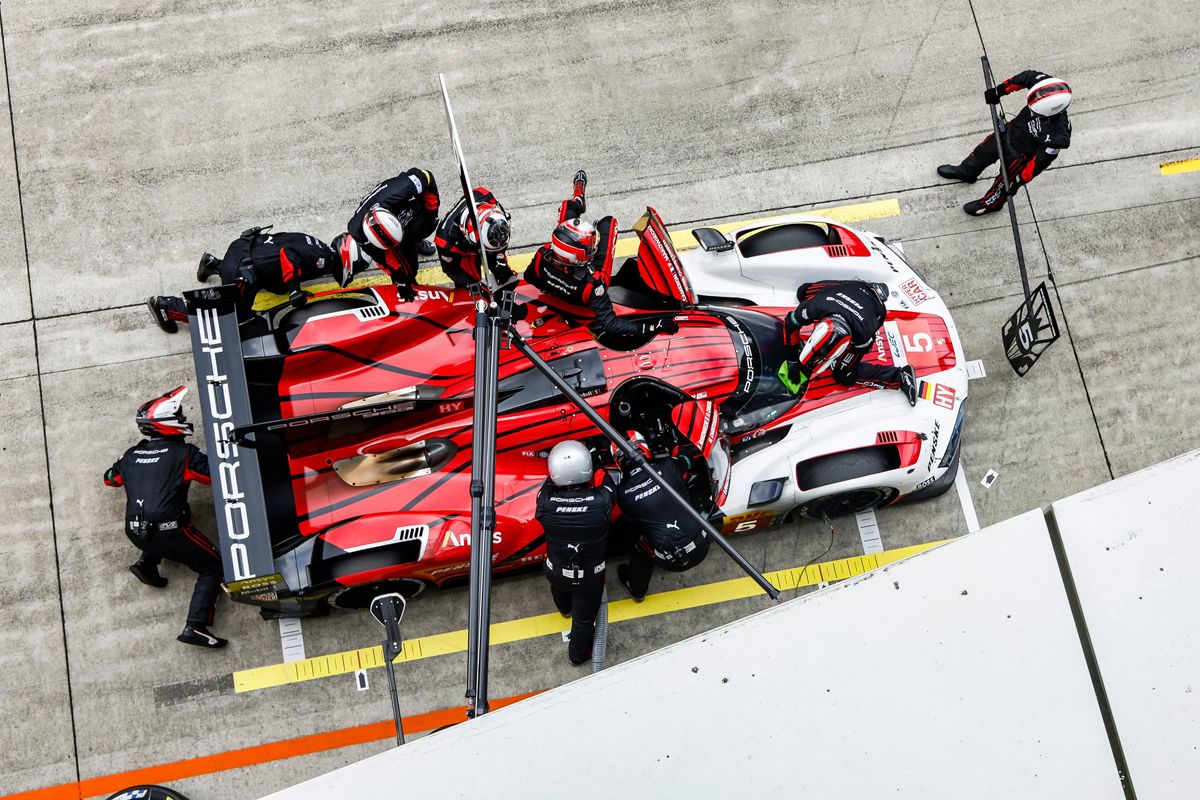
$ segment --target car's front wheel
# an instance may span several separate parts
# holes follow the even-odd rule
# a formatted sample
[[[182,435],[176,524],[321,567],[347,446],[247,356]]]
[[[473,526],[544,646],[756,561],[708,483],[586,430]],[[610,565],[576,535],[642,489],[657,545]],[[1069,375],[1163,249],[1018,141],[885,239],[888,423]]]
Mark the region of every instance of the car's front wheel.
[[[893,501],[898,493],[893,487],[868,487],[821,497],[797,507],[798,514],[811,519],[830,519],[879,507]]]

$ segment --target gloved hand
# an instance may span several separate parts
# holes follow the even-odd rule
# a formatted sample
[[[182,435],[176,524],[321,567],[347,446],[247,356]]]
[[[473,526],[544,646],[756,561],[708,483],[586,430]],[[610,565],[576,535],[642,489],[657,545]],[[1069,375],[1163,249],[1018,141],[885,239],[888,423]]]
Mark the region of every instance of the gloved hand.
[[[798,361],[789,360],[782,363],[776,373],[779,380],[792,394],[800,394],[807,384],[807,379],[803,374]]]
[[[303,290],[298,289],[291,292],[289,296],[289,304],[294,308],[301,308],[307,304],[311,296],[309,293]]]
[[[395,285],[398,298],[405,302],[414,302],[416,299],[416,294],[412,285],[405,283],[397,283]]]
[[[985,89],[984,96],[985,102],[989,105],[995,105],[999,103],[1000,97],[996,89],[994,88]]]
[[[672,317],[666,317],[658,320],[651,324],[648,332],[672,334],[677,333],[679,329],[678,323]]]

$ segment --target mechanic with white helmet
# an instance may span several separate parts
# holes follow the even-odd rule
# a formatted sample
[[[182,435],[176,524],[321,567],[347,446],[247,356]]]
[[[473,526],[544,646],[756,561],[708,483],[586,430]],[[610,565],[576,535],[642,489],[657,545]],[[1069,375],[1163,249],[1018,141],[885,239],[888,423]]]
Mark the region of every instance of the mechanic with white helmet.
[[[861,385],[902,391],[911,405],[916,406],[917,386],[912,366],[900,367],[862,362],[863,356],[873,349],[876,334],[885,321],[887,289],[884,284],[850,280],[802,284],[797,290],[798,307],[786,315],[784,329],[788,358],[780,368],[778,377],[793,393],[802,393],[810,380],[831,369],[834,380],[845,386]],[[806,341],[801,342],[800,331],[805,325],[816,323]]]
[[[629,563],[617,566],[618,579],[637,603],[644,600],[655,565],[672,572],[684,572],[701,563],[708,554],[710,543],[705,529],[690,515],[681,513],[673,500],[646,473],[643,467],[614,446],[613,451],[624,476],[616,488],[617,502],[621,512],[621,522],[631,526],[634,540]],[[670,486],[686,496],[686,459],[662,452],[653,454],[644,437],[638,431],[628,431],[628,439]]]
[[[105,485],[124,488],[126,493],[125,531],[130,540],[142,551],[142,556],[129,569],[141,582],[156,588],[166,587],[168,581],[157,571],[161,560],[166,558],[183,564],[198,573],[185,626],[178,638],[179,642],[210,648],[224,647],[227,642],[209,631],[222,578],[221,560],[217,550],[208,538],[190,522],[188,491],[191,480],[210,485],[208,460],[205,453],[184,438],[194,431],[187,421],[181,406],[187,387],[179,387],[141,405],[137,410],[136,423],[145,437],[121,456],[104,475]]]
[[[412,286],[415,280],[419,255],[433,255],[435,247],[424,239],[436,229],[440,200],[436,183],[430,170],[412,168],[379,184],[362,201],[347,224],[347,230],[360,247],[392,280],[402,298],[410,301],[416,298]]]
[[[586,210],[585,190],[588,176],[581,169],[575,176],[573,194],[560,205],[559,222],[552,234],[551,241],[537,250],[524,274],[525,280],[540,290],[558,311],[571,318],[593,319],[589,326],[602,344],[614,343],[624,338],[639,339],[662,332],[675,333],[679,328],[672,317],[636,321],[622,318],[615,313],[608,291],[617,234],[617,220],[609,215],[594,223],[581,219]]]
[[[1072,99],[1071,89],[1065,81],[1035,70],[1026,70],[985,91],[985,102],[993,105],[999,103],[999,98],[1022,88],[1028,89],[1025,107],[1007,124],[1003,142],[1011,192],[1015,192],[1021,185],[1028,183],[1055,160],[1060,150],[1070,147],[1071,124],[1066,110]],[[974,183],[985,169],[999,159],[994,133],[989,135],[958,165],[940,165],[937,170],[940,177]],[[988,192],[979,200],[966,203],[962,209],[970,215],[981,215],[1001,209],[1007,198],[1002,175],[998,175]]]
[[[484,280],[479,267],[479,240],[475,233],[466,198],[462,197],[437,225],[434,241],[443,271],[453,282],[456,288],[467,288]],[[499,284],[504,285],[515,276],[507,264],[506,250],[511,234],[511,217],[486,187],[478,187],[473,190],[475,206],[483,236],[484,249],[487,254],[488,268]]]
[[[341,286],[347,285],[355,273],[369,267],[369,262],[362,258],[348,264],[339,252],[348,237],[344,234],[335,239],[332,246],[309,234],[288,232],[274,232],[269,227],[251,227],[230,244],[223,258],[219,259],[207,252],[201,257],[196,279],[205,283],[214,275],[218,275],[223,284],[236,284],[239,288],[239,309],[245,313],[251,309],[258,289],[287,295],[292,305],[299,307],[308,301],[310,295],[301,288],[302,282],[327,277],[337,280]],[[187,310],[182,298],[175,296],[155,296],[146,300],[156,323],[168,334],[178,331],[177,322],[187,322]]]
[[[544,572],[550,583],[553,600],[560,613],[573,618],[567,656],[573,665],[583,664],[591,658],[597,616],[605,583],[606,552],[612,517],[614,486],[607,473],[595,471],[591,451],[579,441],[567,440],[558,443],[550,451],[547,462],[549,477],[542,486],[537,497],[535,517],[544,529],[547,551]]]

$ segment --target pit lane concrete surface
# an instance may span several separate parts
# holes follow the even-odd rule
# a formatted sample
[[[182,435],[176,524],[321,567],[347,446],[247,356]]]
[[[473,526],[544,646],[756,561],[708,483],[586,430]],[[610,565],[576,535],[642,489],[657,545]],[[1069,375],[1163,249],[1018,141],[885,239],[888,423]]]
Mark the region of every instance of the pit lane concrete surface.
[[[986,188],[941,182],[933,168],[964,156],[988,128],[979,67],[980,43],[968,4],[634,2],[457,4],[200,0],[194,3],[49,0],[2,7],[6,113],[0,118],[0,428],[0,541],[7,564],[0,606],[0,797],[45,788],[41,798],[103,795],[99,777],[222,753],[172,783],[194,799],[257,797],[389,746],[385,736],[338,734],[301,744],[237,759],[228,752],[388,719],[384,673],[370,670],[371,689],[359,692],[350,674],[236,692],[235,674],[284,661],[278,626],[222,599],[214,629],[232,641],[221,653],[176,644],[192,580],[186,569],[168,565],[166,590],[148,590],[126,572],[136,555],[121,531],[122,497],[100,483],[104,469],[137,438],[131,413],[144,399],[194,379],[185,335],[165,336],[149,322],[144,296],[190,289],[199,253],[220,250],[247,225],[268,223],[332,238],[373,183],[415,164],[434,170],[448,199],[456,182],[435,76],[446,72],[474,178],[490,186],[514,214],[515,242],[527,249],[545,238],[575,169],[589,170],[591,210],[631,223],[651,203],[674,227],[895,198],[901,213],[859,224],[905,243],[909,258],[951,305],[969,359],[982,359],[989,376],[972,382],[962,447],[970,505],[955,490],[932,502],[881,510],[877,522],[885,551],[965,533],[971,509],[985,525],[1200,446],[1196,393],[1200,324],[1192,312],[1200,220],[1200,171],[1162,172],[1160,164],[1200,157],[1200,57],[1188,2],[976,3],[980,27],[998,78],[1031,67],[1065,77],[1075,89],[1073,144],[1018,202],[1033,283],[1052,273],[1063,336],[1023,380],[1006,365],[998,331],[1021,295],[1006,215],[969,219],[958,208]],[[853,517],[827,529],[811,523],[734,541],[759,568],[773,570],[860,556],[865,542]],[[763,607],[749,597],[615,622],[608,660],[621,661]],[[506,698],[577,678],[555,633],[495,646],[491,655],[491,693]],[[465,658],[449,653],[399,665],[402,710],[411,717],[461,704]],[[363,615],[340,614],[302,624],[306,656],[378,645],[379,627]],[[465,628],[466,591],[454,588],[415,599],[403,623],[407,638],[426,637]],[[535,573],[496,582],[493,620],[520,620],[553,612],[544,580]],[[739,577],[730,560],[717,553],[686,575],[655,575],[655,594]],[[208,491],[192,490],[201,527],[213,531]],[[999,473],[990,490],[978,484],[987,469]]]

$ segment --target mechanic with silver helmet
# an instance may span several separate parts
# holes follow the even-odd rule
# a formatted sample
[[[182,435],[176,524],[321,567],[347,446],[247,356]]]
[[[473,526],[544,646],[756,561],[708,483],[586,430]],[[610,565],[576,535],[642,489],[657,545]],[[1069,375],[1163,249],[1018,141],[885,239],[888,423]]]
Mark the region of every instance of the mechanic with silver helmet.
[[[336,280],[343,287],[349,284],[354,275],[369,266],[369,262],[359,257],[347,259],[345,251],[348,237],[344,234],[335,239],[332,246],[309,234],[288,232],[273,232],[269,226],[250,228],[230,244],[223,258],[219,259],[207,252],[201,257],[196,279],[204,283],[217,274],[223,284],[236,284],[239,288],[238,306],[241,312],[249,313],[258,289],[288,295],[292,305],[298,307],[307,303],[309,296],[301,287],[301,282],[327,277]],[[177,332],[179,322],[187,323],[187,308],[182,298],[175,296],[156,296],[148,299],[147,303],[156,323],[167,333]]]
[[[142,551],[142,557],[129,569],[141,582],[156,588],[166,587],[168,581],[157,571],[162,559],[166,558],[185,565],[197,573],[185,627],[178,637],[179,642],[210,648],[222,648],[227,642],[209,631],[222,578],[221,560],[217,550],[208,538],[191,523],[188,490],[191,481],[210,484],[208,460],[204,452],[184,438],[194,431],[181,409],[187,387],[179,387],[141,405],[137,410],[136,423],[145,437],[121,456],[104,475],[105,485],[124,488],[126,493],[125,531],[130,540]]]
[[[917,386],[912,366],[898,367],[864,362],[862,357],[873,349],[876,334],[885,321],[887,288],[884,284],[851,280],[802,284],[797,290],[798,305],[784,319],[785,343],[788,355],[777,376],[793,393],[802,394],[809,381],[831,368],[834,380],[845,386],[859,385],[902,391],[911,405],[916,406]],[[800,332],[803,326],[815,323],[806,341],[801,342]]]
[[[605,582],[606,551],[612,518],[614,485],[604,472],[596,473],[591,452],[580,441],[566,440],[554,445],[548,456],[549,477],[538,492],[535,517],[544,529],[547,551],[544,572],[550,583],[553,600],[560,613],[573,618],[567,656],[573,665],[583,664],[591,658],[595,630],[594,625],[600,605]]]
[[[622,318],[615,313],[608,291],[617,236],[617,220],[609,215],[594,223],[581,219],[586,210],[585,194],[587,174],[581,169],[575,176],[572,195],[560,205],[559,220],[550,241],[537,250],[524,274],[525,280],[545,294],[559,312],[574,318],[594,318],[589,327],[602,344],[617,343],[623,338],[639,339],[662,332],[674,333],[679,327],[672,317],[636,321]]]
[[[1023,88],[1028,89],[1025,106],[1006,126],[1003,143],[1011,191],[1015,192],[1021,185],[1028,183],[1055,160],[1060,150],[1070,147],[1071,124],[1066,110],[1072,99],[1071,89],[1065,81],[1035,70],[1026,70],[1004,81],[993,89],[985,90],[985,101],[992,105],[999,103],[999,98]],[[976,181],[984,169],[999,159],[994,133],[987,136],[959,165],[942,164],[937,170],[940,177],[971,183]],[[970,215],[981,215],[1001,209],[1007,198],[1002,175],[998,175],[988,192],[979,200],[969,202],[962,207]]]
[[[484,280],[479,265],[479,239],[475,233],[466,198],[462,197],[441,220],[436,230],[434,241],[443,271],[453,282],[456,288],[467,288]],[[506,252],[511,233],[511,217],[486,187],[478,187],[473,190],[475,206],[483,236],[484,249],[487,254],[488,268],[499,284],[504,285],[515,276],[508,266]]]
[[[710,543],[706,530],[691,516],[680,512],[677,506],[647,474],[642,466],[614,446],[613,451],[623,475],[616,492],[622,523],[630,525],[635,536],[629,563],[618,566],[618,577],[636,603],[644,600],[655,565],[672,572],[684,572],[701,563],[708,554]],[[685,469],[686,459],[665,453],[653,453],[643,436],[638,431],[628,431],[628,438],[666,482],[683,495],[687,494]]]
[[[393,281],[401,298],[410,302],[416,297],[412,286],[415,280],[419,255],[433,255],[435,248],[424,239],[433,233],[437,225],[440,200],[436,183],[430,170],[412,168],[377,185],[361,202],[347,224],[347,230],[358,245]]]

